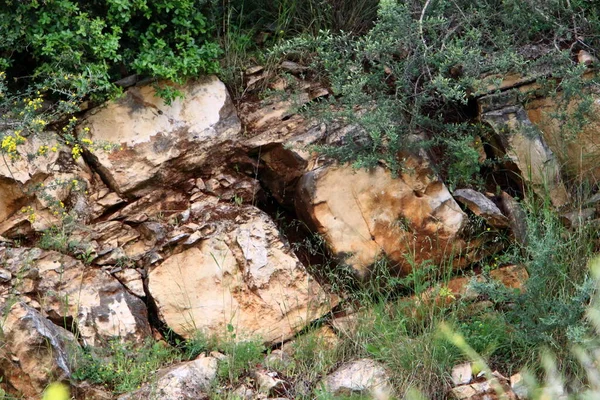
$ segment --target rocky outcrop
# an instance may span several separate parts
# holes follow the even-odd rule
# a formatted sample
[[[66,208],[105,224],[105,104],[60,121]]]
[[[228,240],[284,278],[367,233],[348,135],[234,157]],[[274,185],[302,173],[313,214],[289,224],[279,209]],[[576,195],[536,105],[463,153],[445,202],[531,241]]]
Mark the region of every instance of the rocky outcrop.
[[[148,289],[157,306],[160,317],[173,331],[184,337],[191,337],[197,329],[210,334],[220,335],[226,332],[228,326],[233,326],[240,337],[257,335],[270,343],[286,340],[312,320],[321,316],[335,305],[335,300],[328,297],[318,283],[310,277],[287,243],[282,240],[276,226],[266,214],[251,206],[240,206],[219,203],[207,199],[192,206],[192,215],[199,219],[195,224],[213,227],[207,235],[198,235],[196,240],[187,239],[188,246],[183,247],[151,270],[148,276]]]
[[[296,200],[296,212],[312,227],[325,238],[333,253],[354,269],[359,276],[367,277],[369,267],[377,260],[384,257],[399,265],[404,274],[410,272],[412,266],[426,260],[437,262],[465,251],[468,245],[458,237],[466,221],[466,216],[459,207],[444,184],[434,176],[423,158],[412,156],[406,159],[402,173],[397,178],[381,166],[368,170],[356,170],[349,166],[325,166],[305,174],[299,182]]]
[[[6,382],[25,396],[29,398],[38,398],[49,383],[69,378],[75,366],[74,360],[77,353],[78,344],[73,334],[49,321],[38,311],[22,302],[17,302],[8,310],[6,315],[0,322],[0,370]]]
[[[152,86],[132,87],[121,100],[107,104],[102,108],[91,111],[81,124],[81,136],[85,135],[84,127],[89,128],[89,139],[96,143],[107,143],[119,145],[115,150],[109,147],[106,151],[99,147],[92,149],[91,160],[111,189],[120,195],[128,197],[141,197],[153,191],[159,185],[172,186],[198,174],[209,165],[219,166],[232,150],[232,143],[240,133],[240,123],[225,85],[215,77],[211,76],[178,88],[185,97],[176,99],[169,105],[156,96]]]
[[[85,345],[100,345],[110,338],[119,337],[124,340],[142,343],[151,333],[145,305],[139,298],[133,295],[115,278],[103,270],[86,266],[80,261],[60,253],[38,249],[17,248],[19,249],[0,249],[0,257],[5,261],[6,269],[12,273],[12,280],[4,285],[5,290],[0,298],[0,305],[9,304],[11,297],[21,299],[50,319],[65,328],[77,333],[79,337]]]

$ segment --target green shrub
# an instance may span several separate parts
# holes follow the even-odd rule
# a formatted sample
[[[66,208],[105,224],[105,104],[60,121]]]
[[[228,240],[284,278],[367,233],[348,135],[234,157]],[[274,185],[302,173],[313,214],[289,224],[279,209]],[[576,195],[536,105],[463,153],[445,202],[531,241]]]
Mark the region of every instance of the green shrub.
[[[465,150],[465,146],[477,136],[485,138],[486,128],[482,125],[471,125],[476,113],[472,100],[475,96],[490,91],[491,75],[512,72],[523,75],[551,71],[557,77],[570,75],[581,84],[583,69],[577,67],[572,53],[562,49],[597,48],[599,38],[595,33],[600,25],[600,18],[594,7],[585,2],[526,1],[512,0],[500,2],[489,0],[465,1],[403,1],[385,0],[380,2],[378,18],[373,28],[362,36],[323,31],[316,37],[304,35],[279,44],[273,49],[273,56],[299,60],[311,65],[315,77],[328,83],[335,95],[314,105],[313,110],[319,117],[359,126],[361,133],[320,150],[343,161],[352,161],[356,167],[370,167],[381,162],[397,172],[402,166],[402,151],[418,148],[430,149],[448,159],[441,168],[450,178],[450,183],[463,185],[479,171],[478,158],[474,152]],[[541,43],[545,55],[535,54],[528,44],[534,41],[542,41],[548,37],[554,38],[556,46]],[[578,41],[576,33],[585,37]]]
[[[177,81],[187,77],[215,71],[217,67],[216,58],[219,54],[217,45],[211,42],[209,25],[204,13],[204,1],[194,0],[107,0],[103,1],[53,0],[41,2],[35,0],[26,2],[9,0],[0,12],[0,29],[5,37],[0,47],[0,68],[7,70],[9,78],[26,79],[25,73],[38,82],[67,77],[73,82],[63,82],[72,88],[86,89],[86,78],[103,87],[109,86],[111,81],[131,73]]]

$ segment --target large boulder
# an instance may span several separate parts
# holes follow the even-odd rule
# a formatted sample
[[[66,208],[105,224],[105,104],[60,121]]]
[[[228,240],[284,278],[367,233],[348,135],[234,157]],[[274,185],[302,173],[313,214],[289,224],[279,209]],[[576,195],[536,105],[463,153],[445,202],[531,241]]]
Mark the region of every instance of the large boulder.
[[[239,206],[214,202],[207,199],[191,206],[196,225],[210,227],[206,232],[199,230],[193,242],[190,237],[173,254],[151,270],[148,276],[149,293],[156,303],[159,315],[169,328],[181,336],[192,337],[197,329],[209,334],[226,334],[228,326],[235,327],[239,337],[259,336],[266,342],[271,343],[288,339],[314,319],[319,318],[334,305],[317,282],[310,277],[289,246],[281,237],[273,221],[264,213],[252,206]]]
[[[380,258],[385,257],[397,264],[403,272],[408,273],[414,265],[426,260],[437,262],[456,255],[466,248],[466,244],[458,237],[467,218],[442,182],[436,178],[423,158],[412,156],[407,159],[402,173],[397,177],[383,167],[377,167],[370,170],[356,170],[349,166],[325,166],[305,174],[298,183],[296,202],[296,212],[306,223],[324,237],[334,254],[345,261],[361,277],[368,275],[369,267]]]
[[[119,194],[129,197],[140,197],[152,191],[160,184],[175,185],[192,176],[207,165],[221,165],[225,156],[232,150],[232,144],[239,137],[241,126],[225,85],[213,75],[177,88],[184,96],[168,104],[156,95],[155,89],[151,86],[131,87],[120,100],[106,104],[103,108],[92,110],[81,123],[80,135],[86,135],[85,128],[89,128],[89,139],[98,144],[107,143],[118,146],[115,150],[103,150],[101,146],[93,146],[91,161],[111,188]]]
[[[74,362],[79,347],[73,334],[49,321],[41,313],[21,302],[16,302],[8,311],[6,315],[0,322],[0,370],[7,383],[27,398],[39,398],[44,389],[49,383],[69,378],[74,368]]]
[[[0,250],[0,257],[4,260],[6,268],[12,274],[12,280],[5,285],[11,288],[0,300],[0,306],[7,303],[11,295],[19,297],[41,311],[46,317],[67,329],[77,332],[85,345],[99,345],[111,338],[116,337],[141,344],[151,333],[145,305],[142,300],[132,294],[114,277],[102,270],[85,266],[81,261],[60,253],[38,249],[17,248]]]

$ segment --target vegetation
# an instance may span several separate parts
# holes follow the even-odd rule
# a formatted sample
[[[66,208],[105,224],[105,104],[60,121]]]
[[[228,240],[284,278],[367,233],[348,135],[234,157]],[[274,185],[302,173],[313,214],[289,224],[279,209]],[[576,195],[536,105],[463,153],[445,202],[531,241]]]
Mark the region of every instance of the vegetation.
[[[343,162],[352,162],[357,168],[383,164],[395,172],[402,170],[403,153],[423,148],[438,158],[436,165],[450,187],[478,186],[497,191],[481,172],[499,159],[482,162],[474,145],[489,137],[489,127],[477,120],[474,98],[498,90],[504,73],[535,77],[545,95],[558,97],[566,110],[570,100],[579,99],[577,109],[556,113],[567,140],[593,118],[589,93],[599,87],[597,77],[583,78],[590,69],[576,60],[581,49],[595,55],[600,47],[600,13],[593,2],[581,0],[560,1],[508,0],[378,0],[230,0],[221,2],[197,0],[27,0],[8,0],[0,14],[0,149],[5,162],[19,157],[17,149],[35,135],[46,140],[31,156],[40,156],[56,150],[55,141],[68,145],[75,160],[94,146],[110,146],[77,137],[76,129],[84,100],[93,104],[118,96],[128,75],[154,83],[167,102],[178,96],[166,81],[178,83],[205,73],[219,73],[239,101],[247,94],[242,73],[247,67],[261,63],[270,69],[281,60],[294,61],[308,67],[303,76],[327,86],[333,95],[306,106],[306,116],[358,126],[351,137],[316,149]],[[385,260],[375,266],[371,281],[358,283],[346,270],[332,269],[333,279],[323,272],[332,265],[311,267],[322,272],[320,278],[345,299],[344,305],[358,322],[350,329],[341,331],[339,341],[327,344],[317,329],[309,329],[294,341],[289,362],[272,366],[293,383],[288,396],[296,398],[326,397],[319,389],[320,380],[344,361],[369,356],[387,366],[400,397],[416,389],[428,398],[446,398],[449,370],[458,362],[474,358],[506,374],[529,368],[533,380],[546,372],[552,381],[573,392],[598,391],[597,371],[590,367],[597,344],[593,334],[599,326],[597,311],[597,280],[590,278],[589,263],[598,246],[598,231],[586,223],[568,229],[548,200],[533,196],[526,198],[527,240],[507,243],[506,249],[474,266],[487,279],[494,268],[507,263],[524,265],[530,275],[523,291],[510,290],[490,279],[471,281],[478,301],[458,300],[448,287],[452,269],[426,262],[405,278],[391,275]],[[215,386],[232,388],[244,381],[269,352],[260,341],[238,341],[231,331],[221,340],[203,338],[166,345],[152,342],[138,349],[116,341],[101,349],[87,349],[73,378],[103,385],[118,393],[128,392],[151,380],[156,369],[216,349],[224,352]],[[70,240],[71,221],[62,203],[46,199],[64,223],[43,233],[37,245],[90,259],[88,249]],[[318,238],[304,242],[297,250],[328,257]],[[32,208],[24,208],[31,222],[36,219]],[[76,190],[85,191],[78,182],[69,182]],[[426,295],[443,301],[424,301]],[[570,189],[584,191],[584,185]]]

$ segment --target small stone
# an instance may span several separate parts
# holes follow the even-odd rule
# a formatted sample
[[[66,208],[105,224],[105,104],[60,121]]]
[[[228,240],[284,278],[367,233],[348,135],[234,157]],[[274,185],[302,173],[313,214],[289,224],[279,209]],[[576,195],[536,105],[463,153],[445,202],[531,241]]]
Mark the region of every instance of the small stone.
[[[4,283],[8,282],[12,279],[12,275],[8,270],[1,268],[0,269],[0,283]]]
[[[471,363],[464,363],[453,367],[451,375],[453,384],[456,386],[467,384],[471,382],[472,378],[472,368]]]
[[[597,59],[588,52],[584,50],[580,50],[577,56],[579,64],[583,64],[587,66],[590,66],[597,62]]]
[[[509,221],[502,213],[500,209],[489,199],[481,193],[471,189],[459,189],[454,191],[453,195],[455,199],[464,204],[476,215],[485,219],[491,226],[499,228],[504,228],[509,226]]]
[[[280,69],[293,74],[298,74],[303,72],[307,70],[307,68],[297,63],[290,61],[283,61],[280,65]]]
[[[510,385],[513,391],[518,397],[519,399],[523,400],[528,399],[528,390],[526,386],[523,378],[521,374],[517,373],[510,377]]]
[[[477,394],[477,391],[469,385],[464,385],[466,386],[461,386],[454,388],[451,390],[451,394],[455,399],[459,400],[468,399]]]
[[[245,74],[248,75],[252,75],[260,72],[264,70],[264,66],[254,66],[246,69]]]
[[[324,379],[323,383],[326,390],[335,395],[362,394],[367,394],[377,399],[384,400],[393,398],[393,390],[391,386],[387,372],[381,364],[369,359],[361,359],[343,365]]]
[[[276,372],[271,372],[263,370],[257,370],[253,371],[252,375],[258,387],[259,392],[266,394],[270,396],[277,395],[288,392],[290,388],[289,387],[289,383],[279,378]]]

